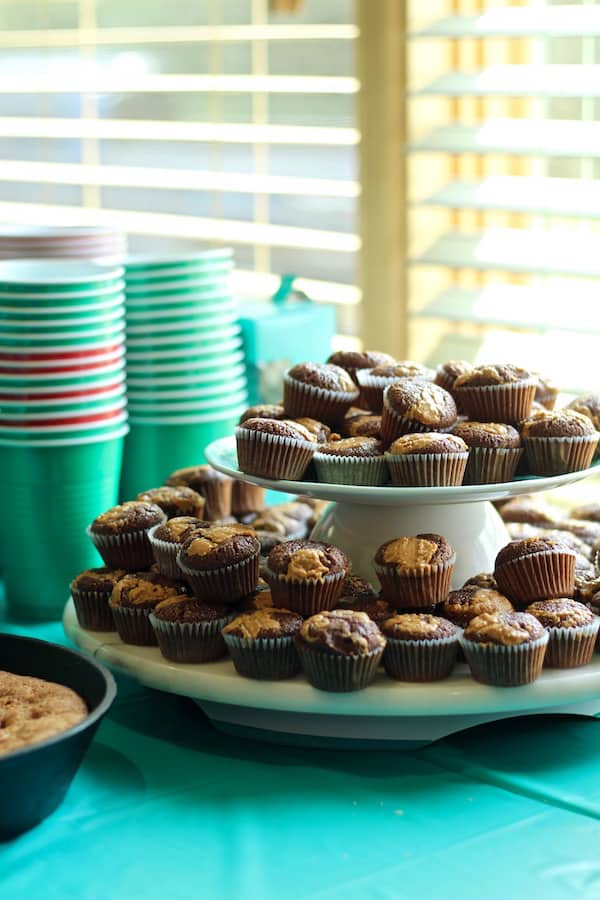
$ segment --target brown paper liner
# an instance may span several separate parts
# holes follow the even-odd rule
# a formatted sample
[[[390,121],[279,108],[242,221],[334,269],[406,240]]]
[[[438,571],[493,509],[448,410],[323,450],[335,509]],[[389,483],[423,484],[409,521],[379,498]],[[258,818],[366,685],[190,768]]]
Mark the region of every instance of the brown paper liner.
[[[411,569],[405,569],[400,572],[394,566],[382,566],[374,563],[375,570],[381,585],[384,599],[397,609],[412,610],[426,607],[430,608],[446,599],[450,590],[450,584],[456,559],[455,553],[450,559],[443,563]]]
[[[204,516],[208,521],[212,521],[225,518],[232,514],[232,499],[233,479],[209,479],[203,482],[202,489],[202,495],[205,500]]]
[[[300,671],[300,662],[293,637],[246,639],[225,633],[224,640],[237,672],[245,677],[263,680],[280,680],[292,677]]]
[[[385,457],[392,484],[400,486],[453,486],[461,484],[469,456],[468,452],[452,454],[394,454],[387,452]]]
[[[155,538],[154,534],[155,528],[149,531],[149,540],[152,548],[154,559],[159,572],[166,576],[177,580],[181,580],[181,571],[177,562],[177,557],[181,544],[165,541]]]
[[[375,486],[383,484],[387,481],[387,471],[384,456],[370,457],[347,457],[321,453],[317,450],[313,458],[313,462],[315,467],[319,483]]]
[[[494,572],[500,592],[506,595],[516,606],[524,606],[535,600],[565,597],[573,597],[574,585],[575,555],[557,551],[543,551],[506,562],[496,567]]]
[[[530,683],[536,680],[541,673],[548,642],[548,633],[534,641],[509,646],[479,643],[461,637],[460,642],[472,674],[477,681],[489,685],[510,687]]]
[[[111,609],[109,603],[110,594],[93,591],[82,591],[72,588],[71,593],[79,624],[84,629],[95,631],[112,632],[116,630]]]
[[[428,682],[440,680],[449,676],[455,664],[459,645],[457,634],[451,637],[428,640],[399,640],[388,638],[383,657],[383,664],[387,674],[397,680],[413,682]]]
[[[400,379],[394,377],[372,376],[369,370],[359,370],[357,377],[361,391],[360,398],[365,407],[376,414],[380,414],[383,406],[383,393],[386,386]]]
[[[94,532],[88,527],[87,532],[107,567],[114,569],[122,569],[132,572],[141,571],[149,567],[154,561],[153,552],[147,535],[150,528],[136,531],[112,535],[99,534]],[[159,524],[162,524],[166,519],[166,515]]]
[[[169,622],[162,620],[151,614],[149,618],[150,623],[154,630],[160,651],[165,658],[178,663],[203,663],[222,658],[226,653],[226,647],[221,633],[222,629],[229,621],[230,617],[205,622],[193,623]]]
[[[453,389],[453,394],[460,402],[461,406],[467,413],[469,418],[474,421],[515,424],[520,422],[529,415],[535,394],[536,387],[535,380],[505,384],[478,386],[462,386]]]
[[[296,579],[274,573],[266,566],[262,573],[270,588],[274,606],[294,611],[303,616],[308,617],[322,611],[335,608],[341,592],[345,576],[344,572],[333,574],[325,575],[322,580],[312,579]]]
[[[332,391],[323,389],[294,380],[285,372],[284,377],[284,407],[286,415],[293,419],[305,417],[309,417],[328,424],[342,421],[347,410],[358,401],[360,393],[358,386],[354,392]]]
[[[238,563],[211,570],[195,570],[187,567],[181,562],[180,551],[177,558],[180,571],[196,597],[206,602],[215,601],[222,603],[234,603],[251,593],[255,590],[259,576],[259,563],[260,551],[257,551],[254,555]]]
[[[570,668],[586,665],[592,660],[600,625],[600,618],[588,625],[572,628],[548,628],[549,640],[544,663],[546,667],[561,668]]]
[[[323,652],[310,649],[301,641],[297,639],[296,643],[303,671],[311,685],[320,690],[335,692],[347,692],[365,689],[374,680],[383,652],[383,648],[373,651],[367,655],[343,655],[330,652]]]
[[[235,479],[233,485],[231,511],[232,515],[239,517],[255,512],[261,512],[265,507],[265,488]]]
[[[529,469],[532,474],[543,475],[554,475],[563,474],[588,468],[591,464],[598,445],[598,435],[590,436],[542,438],[530,437],[523,439]]]
[[[389,407],[387,400],[384,395],[383,407],[381,413],[382,418],[381,429],[382,440],[384,445],[388,446],[397,438],[405,434],[418,433],[425,433],[435,430],[442,430],[437,426],[425,425],[414,420],[400,416]]]
[[[142,646],[154,646],[158,643],[149,618],[152,608],[145,608],[141,609],[129,607],[119,607],[111,606],[115,626],[123,643]]]
[[[235,431],[236,436],[238,463],[240,469],[248,474],[278,480],[300,480],[308,467],[317,446],[312,443],[250,430],[239,426]]]
[[[519,461],[523,453],[522,448],[499,448],[471,447],[463,480],[464,484],[486,484],[510,482],[514,478]]]

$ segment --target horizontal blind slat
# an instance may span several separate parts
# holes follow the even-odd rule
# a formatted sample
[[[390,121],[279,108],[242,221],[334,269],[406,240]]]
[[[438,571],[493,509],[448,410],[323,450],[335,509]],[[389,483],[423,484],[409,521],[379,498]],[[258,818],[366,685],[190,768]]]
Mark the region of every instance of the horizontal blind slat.
[[[508,154],[534,156],[549,158],[569,156],[600,158],[600,123],[569,120],[528,120],[492,118],[475,126],[457,125],[443,126],[411,142],[407,149],[411,153],[428,152],[445,153]]]
[[[410,36],[416,38],[429,37],[463,38],[476,37],[540,37],[544,38],[567,37],[591,37],[600,35],[600,8],[589,5],[584,6],[566,5],[564,6],[546,6],[542,9],[527,7],[506,7],[490,9],[479,15],[459,15],[442,18],[412,32]]]
[[[541,65],[493,65],[483,70],[471,73],[461,72],[450,72],[411,92],[415,95],[430,95],[456,97],[481,96],[566,97],[600,97],[600,65],[582,64],[563,64]]]

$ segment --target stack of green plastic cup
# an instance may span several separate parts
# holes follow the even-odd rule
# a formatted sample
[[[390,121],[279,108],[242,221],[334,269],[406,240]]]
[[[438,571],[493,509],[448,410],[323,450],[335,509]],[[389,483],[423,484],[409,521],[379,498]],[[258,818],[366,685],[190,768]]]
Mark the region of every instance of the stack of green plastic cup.
[[[131,498],[144,489],[160,485],[174,469],[201,463],[204,459],[204,449],[210,442],[231,432],[247,402],[246,379],[240,327],[230,284],[232,253],[228,248],[169,258],[130,258],[126,266],[126,312],[127,390],[131,429],[126,441],[120,497]]]
[[[128,428],[126,406],[123,268],[86,262],[45,259],[0,262],[0,496],[4,513],[0,520],[0,559],[9,609],[13,617],[34,620],[60,617],[71,578],[80,571],[101,562],[84,531],[94,517],[117,501],[124,438]]]

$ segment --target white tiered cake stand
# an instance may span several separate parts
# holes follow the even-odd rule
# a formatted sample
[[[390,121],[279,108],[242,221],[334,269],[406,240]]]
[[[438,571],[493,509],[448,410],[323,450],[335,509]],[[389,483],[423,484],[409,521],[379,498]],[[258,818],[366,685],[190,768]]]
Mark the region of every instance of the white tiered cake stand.
[[[314,746],[414,747],[485,722],[527,714],[570,713],[593,715],[600,713],[600,655],[592,664],[578,669],[546,670],[535,683],[517,688],[494,688],[474,682],[465,665],[458,665],[449,679],[429,684],[412,684],[393,681],[381,671],[367,690],[346,694],[330,694],[313,689],[302,676],[280,682],[260,682],[238,676],[228,659],[202,665],[177,665],[164,659],[157,648],[126,645],[114,634],[81,630],[70,600],[63,617],[66,634],[79,646],[103,662],[138,679],[142,684],[194,699],[218,729],[259,739]],[[504,524],[489,501],[556,488],[587,477],[600,467],[548,478],[530,477],[505,484],[443,488],[351,487],[338,485],[269,480],[243,474],[238,467],[234,437],[218,440],[206,449],[207,460],[222,473],[278,491],[296,493],[333,501],[317,524],[311,537],[341,546],[353,560],[353,569],[376,585],[371,562],[377,546],[392,537],[430,531],[445,535],[458,553],[453,585],[459,586],[474,573],[493,570],[494,555],[509,539]]]

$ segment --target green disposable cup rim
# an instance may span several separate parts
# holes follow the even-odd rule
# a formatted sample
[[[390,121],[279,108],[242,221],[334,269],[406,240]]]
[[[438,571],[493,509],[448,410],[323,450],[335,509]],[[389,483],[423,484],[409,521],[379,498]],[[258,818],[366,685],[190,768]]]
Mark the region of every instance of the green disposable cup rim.
[[[244,352],[240,350],[223,356],[216,361],[211,359],[203,361],[193,357],[190,362],[160,363],[153,363],[153,361],[146,365],[127,364],[128,374],[141,375],[149,375],[158,374],[160,378],[165,373],[171,374],[179,372],[186,372],[190,374],[207,370],[215,371],[244,362]]]
[[[199,307],[195,304],[163,305],[158,304],[154,307],[146,308],[142,310],[132,306],[127,308],[127,322],[146,321],[158,321],[171,318],[186,318],[199,319],[223,313],[239,313],[239,306],[233,299],[227,306],[220,304],[211,304],[205,307]]]
[[[168,389],[154,393],[150,390],[145,392],[132,390],[130,384],[128,388],[128,398],[130,406],[134,406],[179,399],[183,401],[193,397],[212,398],[216,399],[230,393],[235,396],[237,392],[246,392],[247,385],[245,377],[209,386],[199,387],[195,385],[186,387],[180,386],[172,386]]]
[[[136,272],[142,270],[160,270],[164,268],[193,266],[208,263],[212,260],[219,260],[233,257],[233,249],[229,247],[222,248],[210,248],[200,251],[193,251],[188,254],[179,254],[160,256],[155,256],[148,254],[129,254],[124,261],[126,271]]]
[[[8,408],[5,413],[2,409],[3,404],[0,404],[0,427],[11,427],[3,425],[5,415],[12,420],[18,420],[24,423],[39,420],[61,419],[80,412],[86,415],[102,415],[108,412],[123,410],[127,408],[127,400],[123,390],[118,395],[103,402],[75,404],[66,403],[62,406],[53,406],[49,403],[35,404],[42,406],[42,410],[38,412],[15,413]],[[21,406],[28,404],[17,404]]]
[[[163,403],[159,402],[140,404],[129,402],[128,407],[131,414],[140,413],[158,414],[176,412],[205,412],[209,410],[223,410],[246,404],[247,400],[247,394],[245,389],[236,394],[231,396],[226,400],[218,397],[203,401],[181,401],[176,403],[170,400]]]
[[[4,379],[0,376],[0,394],[10,394],[16,397],[33,393],[38,394],[51,394],[56,392],[83,391],[87,389],[101,389],[106,386],[125,383],[125,370],[123,366],[120,371],[87,381],[78,381],[72,384],[66,384],[62,381],[57,384],[48,384],[48,378],[41,379],[35,382],[22,382],[17,386],[5,383]]]
[[[102,331],[98,330],[76,336],[71,336],[63,334],[51,334],[44,336],[16,336],[0,333],[0,352],[8,352],[14,353],[36,351],[47,353],[74,350],[84,350],[123,343],[125,339],[124,327],[113,331]],[[8,348],[3,351],[2,347]]]
[[[136,324],[131,324],[128,318],[126,325],[127,336],[148,335],[155,337],[171,333],[180,334],[191,333],[210,336],[221,327],[225,328],[238,323],[238,316],[235,312],[232,316],[193,317],[177,317],[176,321],[166,321],[150,322],[144,325]],[[188,327],[183,327],[185,322]]]
[[[125,320],[125,312],[124,308],[119,306],[104,314],[83,318],[79,317],[60,319],[49,319],[39,318],[23,319],[4,319],[0,318],[0,331],[4,330],[33,328],[36,329],[57,329],[70,328],[74,326],[84,326],[115,322]]]
[[[104,432],[109,429],[122,424],[127,421],[128,415],[125,410],[123,413],[108,421],[90,422],[90,423],[65,426],[45,426],[37,428],[11,428],[0,425],[0,437],[11,435],[10,439],[20,438],[36,439],[58,433],[71,434],[80,433],[84,435],[88,431]]]
[[[232,368],[228,368],[225,370],[221,368],[211,376],[207,378],[200,375],[169,376],[165,377],[139,379],[133,378],[128,378],[128,384],[130,388],[143,388],[148,391],[158,388],[176,385],[195,384],[205,384],[212,383],[226,377],[236,380],[244,375],[246,370],[244,365],[240,364]]]
[[[158,417],[131,415],[129,420],[131,426],[143,426],[164,427],[176,425],[188,425],[211,424],[228,419],[233,419],[238,418],[245,411],[245,406],[241,405],[238,409],[234,409],[215,414],[168,417]]]
[[[50,291],[41,293],[34,291],[13,291],[0,289],[0,302],[6,299],[25,302],[30,300],[35,301],[40,305],[65,300],[71,301],[88,299],[92,302],[99,298],[107,297],[124,294],[125,286],[124,280],[120,279],[114,283],[98,288],[87,289],[79,291],[72,290],[68,291]]]
[[[212,347],[209,349],[197,349],[194,344],[189,345],[189,353],[185,352],[184,346],[172,349],[156,351],[157,350],[143,351],[128,351],[127,356],[128,364],[148,360],[175,359],[182,360],[183,356],[193,360],[197,360],[209,356],[214,359],[218,359],[221,353],[227,354],[233,351],[241,350],[242,346],[242,339],[235,339],[217,347]],[[0,353],[3,351],[0,346]]]
[[[171,345],[184,346],[188,345],[193,347],[199,344],[213,344],[213,340],[231,340],[237,338],[241,333],[240,325],[232,325],[227,327],[205,331],[201,329],[182,329],[171,332],[160,332],[156,335],[151,335],[143,337],[131,337],[127,333],[126,340],[127,348],[154,347],[159,347],[167,344]]]
[[[0,297],[0,314],[6,313],[35,318],[42,318],[48,316],[57,316],[64,317],[76,315],[80,313],[93,315],[104,310],[124,308],[124,294],[115,294],[106,300],[102,300],[98,303],[81,304],[49,307],[45,306],[32,306],[26,307],[19,305],[2,304]]]
[[[207,284],[200,281],[191,279],[184,283],[170,281],[157,284],[132,285],[127,283],[125,292],[127,297],[136,300],[141,300],[145,298],[153,299],[164,296],[179,296],[184,298],[196,296],[200,298],[215,295],[227,295],[231,293],[230,285],[217,283]]]
[[[125,424],[115,431],[102,434],[91,435],[84,437],[63,438],[55,439],[43,439],[26,441],[8,440],[0,437],[0,447],[12,448],[20,450],[26,447],[43,449],[44,448],[71,446],[77,446],[94,443],[107,442],[123,438],[129,433],[130,429],[129,424]]]
[[[34,373],[39,369],[62,369],[79,365],[78,371],[89,371],[82,360],[73,360],[60,358],[56,359],[45,359],[41,360],[24,358],[21,362],[13,359],[0,361],[0,367],[13,369],[17,375],[26,372]],[[108,365],[120,363],[125,360],[125,350],[123,341],[119,343],[118,349],[100,353],[94,355],[93,362],[104,362]],[[0,354],[4,352],[15,355],[15,348],[0,348]],[[104,342],[91,348],[82,348],[87,350],[105,346]],[[72,348],[63,348],[70,352]]]
[[[114,401],[120,398],[125,399],[126,389],[125,381],[114,387],[108,385],[106,390],[92,395],[85,395],[72,397],[50,398],[41,397],[34,400],[15,394],[11,394],[11,399],[0,399],[0,423],[3,416],[28,419],[38,415],[43,418],[44,411],[60,411],[68,415],[76,411],[104,411],[114,408]],[[16,409],[26,409],[25,413],[12,413]],[[120,403],[118,408],[126,406]],[[0,391],[4,394],[9,392]]]
[[[0,292],[10,290],[19,293],[23,291],[28,292],[33,288],[42,293],[50,291],[88,290],[104,286],[108,283],[123,280],[124,268],[119,265],[106,265],[86,260],[35,258],[13,260],[0,260]]]
[[[228,280],[233,270],[232,263],[229,259],[220,263],[214,263],[209,266],[195,267],[189,267],[185,269],[166,269],[150,272],[126,272],[125,279],[127,285],[135,290],[143,290],[154,286],[158,287],[167,282],[185,286],[186,282],[192,282],[202,284],[209,284]]]

